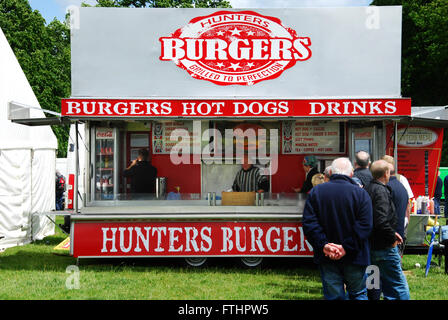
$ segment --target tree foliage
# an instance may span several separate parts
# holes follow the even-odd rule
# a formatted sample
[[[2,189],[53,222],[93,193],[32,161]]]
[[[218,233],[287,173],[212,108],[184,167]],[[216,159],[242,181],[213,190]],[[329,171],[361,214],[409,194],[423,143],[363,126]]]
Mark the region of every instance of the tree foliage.
[[[32,10],[28,0],[0,0],[0,26],[5,34],[42,108],[60,112],[61,99],[70,97],[71,79],[70,44],[70,29],[67,23],[55,19],[48,24],[38,10]],[[97,0],[97,7],[146,7],[163,8],[170,7],[181,8],[230,7],[229,2],[224,0],[155,0],[147,1],[139,0],[135,1],[125,0]],[[58,141],[58,157],[66,157],[69,131],[68,126],[52,126]]]
[[[402,44],[402,96],[411,97],[414,106],[437,106],[448,105],[448,0],[375,0],[371,5],[403,5]],[[441,166],[448,166],[448,132],[445,132]]]
[[[38,11],[33,11],[27,0],[0,0],[0,25],[26,76],[42,108],[60,112],[61,100],[70,96],[70,32],[68,27],[56,19],[47,25],[44,19]],[[53,130],[58,140],[58,156],[62,157],[66,156],[68,136],[68,128],[54,126]]]

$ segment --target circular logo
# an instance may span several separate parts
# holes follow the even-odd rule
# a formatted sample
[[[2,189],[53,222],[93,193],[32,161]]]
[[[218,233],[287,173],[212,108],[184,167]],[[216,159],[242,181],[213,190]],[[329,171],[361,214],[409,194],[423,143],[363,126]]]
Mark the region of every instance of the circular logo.
[[[279,19],[261,15],[252,11],[234,12],[220,11],[208,16],[194,18],[188,25],[176,31],[169,37],[160,37],[161,53],[160,60],[167,61],[172,61],[185,70],[194,78],[209,81],[219,85],[252,85],[262,81],[279,77],[283,71],[295,65],[297,61],[306,61],[312,56],[310,37],[298,37],[294,30],[284,27]]]

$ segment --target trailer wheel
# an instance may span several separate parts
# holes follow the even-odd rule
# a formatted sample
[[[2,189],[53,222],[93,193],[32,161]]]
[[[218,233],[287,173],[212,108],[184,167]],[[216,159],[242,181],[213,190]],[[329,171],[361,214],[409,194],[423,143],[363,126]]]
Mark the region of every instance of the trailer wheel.
[[[263,261],[263,257],[242,257],[241,260],[242,265],[249,268],[253,268],[261,266],[261,265]]]
[[[184,259],[186,264],[191,267],[202,267],[206,265],[207,259],[206,257],[190,257]]]

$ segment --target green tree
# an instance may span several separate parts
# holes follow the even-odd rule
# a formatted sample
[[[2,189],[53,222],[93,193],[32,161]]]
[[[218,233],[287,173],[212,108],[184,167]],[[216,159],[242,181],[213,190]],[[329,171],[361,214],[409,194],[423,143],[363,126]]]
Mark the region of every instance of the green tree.
[[[374,0],[371,5],[401,5],[403,9],[402,40],[402,96],[411,97],[414,106],[435,106],[448,105],[448,0]],[[448,166],[448,132],[445,132],[444,139],[441,166]]]
[[[0,25],[26,76],[42,108],[60,112],[61,98],[69,97],[70,93],[70,32],[68,27],[56,19],[47,25],[44,19],[38,11],[33,11],[27,0],[0,0]],[[62,157],[66,156],[68,136],[68,128],[54,126],[53,130],[58,140],[58,156]]]

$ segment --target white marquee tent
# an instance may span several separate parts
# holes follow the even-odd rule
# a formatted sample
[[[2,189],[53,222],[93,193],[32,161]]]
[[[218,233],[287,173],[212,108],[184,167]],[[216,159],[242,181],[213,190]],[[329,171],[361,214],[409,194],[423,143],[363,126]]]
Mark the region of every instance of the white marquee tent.
[[[44,118],[45,116],[34,93],[13,52],[2,30],[0,28],[0,238],[0,250],[10,247],[25,244],[35,240],[40,240],[47,236],[54,234],[54,226],[49,219],[44,216],[32,215],[36,213],[48,212],[55,209],[55,175],[57,140],[51,128],[47,126],[31,127],[11,122],[8,116],[10,102],[30,106],[29,113],[30,118]]]

